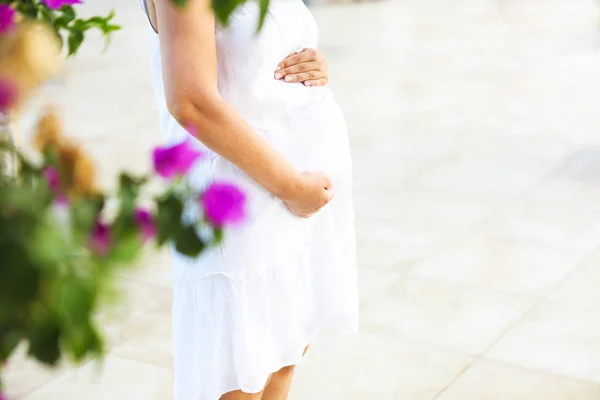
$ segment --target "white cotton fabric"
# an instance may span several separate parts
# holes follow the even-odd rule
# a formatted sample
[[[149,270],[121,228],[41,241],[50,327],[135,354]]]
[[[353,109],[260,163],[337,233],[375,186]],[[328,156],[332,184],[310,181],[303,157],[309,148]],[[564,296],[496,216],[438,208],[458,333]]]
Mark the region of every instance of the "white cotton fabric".
[[[261,392],[271,373],[300,361],[304,349],[323,328],[333,328],[346,333],[356,333],[358,322],[358,309],[355,260],[354,216],[351,195],[351,160],[344,118],[328,88],[315,88],[274,80],[274,69],[280,61],[293,52],[317,47],[317,27],[311,14],[300,0],[273,0],[262,32],[255,34],[259,7],[253,2],[247,3],[236,11],[228,27],[218,27],[216,33],[220,93],[250,124],[254,129],[301,171],[322,170],[330,176],[335,186],[336,198],[310,220],[294,217],[280,200],[272,196],[230,163],[195,141],[208,154],[188,176],[189,182],[199,190],[214,180],[228,180],[240,185],[248,195],[248,219],[242,226],[227,231],[223,244],[194,259],[175,254],[173,318],[175,381],[175,400],[218,400],[223,393],[240,389],[249,393]],[[191,137],[168,113],[164,97],[158,36],[151,30],[152,63],[162,130],[168,143],[178,143]]]

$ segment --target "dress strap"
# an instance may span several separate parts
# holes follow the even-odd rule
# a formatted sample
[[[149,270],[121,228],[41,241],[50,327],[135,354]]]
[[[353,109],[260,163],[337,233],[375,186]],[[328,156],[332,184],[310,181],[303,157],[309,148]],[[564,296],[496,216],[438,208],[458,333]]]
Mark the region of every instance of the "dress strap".
[[[143,8],[147,16],[149,22],[154,32],[158,34],[158,30],[154,26],[150,18],[147,2],[147,0],[140,0]]]

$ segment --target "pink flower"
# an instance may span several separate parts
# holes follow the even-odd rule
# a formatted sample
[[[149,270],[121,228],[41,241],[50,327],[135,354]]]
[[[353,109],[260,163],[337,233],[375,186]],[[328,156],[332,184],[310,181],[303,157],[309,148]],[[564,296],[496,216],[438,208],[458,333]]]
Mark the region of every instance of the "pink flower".
[[[0,392],[0,400],[8,400],[8,399],[4,394]]]
[[[55,194],[60,191],[60,177],[58,171],[52,166],[48,166],[44,169],[43,174],[45,179],[51,192]]]
[[[245,211],[246,195],[236,186],[232,184],[223,182],[214,182],[200,197],[201,203],[207,218],[210,222],[217,226],[236,225],[244,221],[246,215]]]
[[[183,175],[188,172],[197,160],[202,156],[201,152],[193,148],[191,142],[187,141],[170,147],[159,147],[154,150],[153,155],[154,168],[159,175],[167,179]]]
[[[18,92],[16,87],[11,81],[4,79],[0,78],[0,111],[6,111],[10,109],[13,104],[17,101],[18,96]],[[0,21],[0,25],[2,24]]]
[[[0,33],[3,34],[9,32],[15,25],[15,10],[7,4],[0,4]]]
[[[55,202],[60,205],[64,205],[68,204],[68,199],[66,195],[62,190],[60,182],[60,176],[57,170],[52,166],[47,166],[43,172],[44,177],[48,185],[49,190],[53,194]]]
[[[149,211],[142,209],[136,209],[135,212],[134,219],[140,231],[142,238],[144,242],[150,240],[156,236],[156,226],[155,219]]]
[[[41,3],[45,4],[48,8],[53,9],[59,9],[66,5],[70,6],[71,5],[77,4],[81,4],[83,0],[41,0]]]
[[[97,221],[92,231],[89,241],[89,245],[92,251],[97,254],[101,256],[107,256],[111,249],[112,241],[110,227],[106,224],[102,223],[101,221]]]

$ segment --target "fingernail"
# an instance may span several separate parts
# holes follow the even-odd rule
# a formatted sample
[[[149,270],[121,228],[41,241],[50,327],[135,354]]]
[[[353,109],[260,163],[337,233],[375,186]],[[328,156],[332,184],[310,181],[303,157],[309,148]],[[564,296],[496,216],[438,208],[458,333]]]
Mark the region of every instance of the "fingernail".
[[[290,82],[294,81],[296,79],[293,76],[289,75],[285,77],[285,81]]]
[[[276,72],[275,75],[275,79],[281,79],[283,75],[279,72]]]
[[[305,86],[311,86],[311,82],[309,81],[307,81],[303,84],[305,84]]]
[[[275,70],[276,71],[278,71],[282,69],[281,65],[278,65]]]

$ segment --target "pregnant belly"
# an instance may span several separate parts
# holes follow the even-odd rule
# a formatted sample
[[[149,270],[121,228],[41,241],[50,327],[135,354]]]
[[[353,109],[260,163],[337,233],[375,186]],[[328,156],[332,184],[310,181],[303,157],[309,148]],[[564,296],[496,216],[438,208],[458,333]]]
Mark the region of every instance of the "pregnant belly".
[[[281,153],[297,168],[302,170],[315,169],[324,169],[331,170],[336,165],[347,164],[347,160],[340,160],[349,154],[346,125],[342,114],[329,89],[325,87],[306,87],[301,84],[290,84],[270,78],[258,81],[245,87],[243,91],[232,91],[222,94],[258,133]]]
[[[303,88],[302,97],[297,97],[282,104],[275,104],[272,100],[270,110],[263,112],[262,106],[260,113],[250,113],[248,109],[238,109],[255,130],[259,134],[299,171],[321,171],[327,173],[337,188],[350,187],[352,177],[350,152],[346,127],[342,112],[327,89]],[[248,177],[240,170],[224,159],[217,157],[212,164],[212,178],[234,181],[247,192],[249,203],[249,220],[256,220],[268,210],[279,207],[279,201]]]

